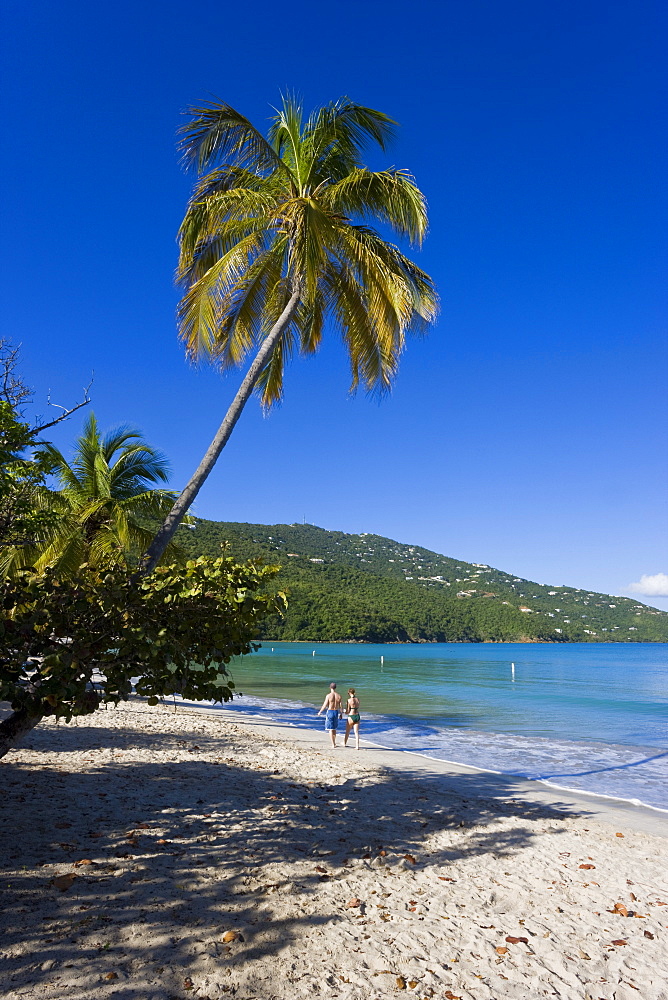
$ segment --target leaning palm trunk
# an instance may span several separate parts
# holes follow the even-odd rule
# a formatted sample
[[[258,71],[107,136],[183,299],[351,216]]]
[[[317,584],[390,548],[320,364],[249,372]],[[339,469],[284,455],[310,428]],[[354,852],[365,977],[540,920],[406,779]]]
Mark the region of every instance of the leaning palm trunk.
[[[192,110],[193,119],[182,129],[184,160],[199,173],[179,234],[180,251],[177,278],[186,291],[178,307],[179,332],[191,359],[207,355],[222,371],[240,365],[259,345],[259,350],[202,462],[175,504],[141,560],[139,574],[151,572],[212,469],[254,388],[267,408],[281,399],[285,363],[296,351],[307,355],[317,351],[328,324],[341,333],[349,355],[353,390],[362,384],[368,391],[382,393],[390,389],[407,334],[424,330],[437,314],[437,297],[431,278],[368,224],[373,218],[412,243],[421,244],[427,228],[426,200],[405,170],[371,171],[362,165],[361,150],[371,142],[384,149],[396,124],[384,114],[344,99],[320,108],[305,120],[298,102],[286,98],[265,136],[229,105],[216,103]]]
[[[264,340],[215,436],[197,469],[180,495],[150,544],[141,562],[140,575],[152,573],[188,510],[211,472],[228,440],[274,349],[293,317],[299,304],[300,293],[297,289],[292,295],[281,315]]]
[[[0,724],[0,759],[37,725],[42,720],[43,714],[31,715],[25,710],[20,710],[14,712]]]

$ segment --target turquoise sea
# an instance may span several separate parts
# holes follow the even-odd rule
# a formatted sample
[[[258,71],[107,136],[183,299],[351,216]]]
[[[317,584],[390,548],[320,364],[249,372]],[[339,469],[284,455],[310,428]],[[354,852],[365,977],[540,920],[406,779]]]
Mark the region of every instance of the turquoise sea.
[[[325,643],[266,643],[255,653],[233,662],[231,670],[238,691],[243,695],[226,707],[294,726],[321,729],[324,722],[315,716],[332,679],[344,697],[348,687],[354,685],[363,706],[361,735],[374,743],[493,771],[541,779],[553,785],[628,800],[668,811],[668,644],[478,644],[368,645]]]

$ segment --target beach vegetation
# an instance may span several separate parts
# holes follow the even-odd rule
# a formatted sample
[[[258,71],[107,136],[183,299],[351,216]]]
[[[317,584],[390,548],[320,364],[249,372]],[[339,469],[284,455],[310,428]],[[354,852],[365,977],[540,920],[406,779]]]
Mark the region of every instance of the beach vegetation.
[[[53,444],[43,443],[34,450],[34,463],[48,473],[58,488],[50,489],[43,484],[33,490],[32,499],[35,511],[44,513],[42,529],[34,534],[33,542],[17,546],[6,554],[6,571],[15,571],[22,567],[33,567],[38,573],[50,567],[60,574],[75,573],[84,563],[92,567],[133,566],[154,534],[152,528],[170,509],[175,497],[174,493],[157,485],[168,480],[169,465],[164,455],[147,443],[139,431],[127,426],[119,426],[105,433],[100,431],[95,415],[90,413],[69,460]],[[173,543],[162,556],[173,561],[180,552]]]
[[[154,567],[215,464],[248,400],[255,391],[266,408],[282,399],[285,364],[296,353],[308,355],[317,351],[327,326],[340,332],[348,353],[352,392],[359,387],[381,395],[391,388],[408,334],[424,332],[437,313],[437,298],[432,279],[372,224],[398,239],[420,246],[427,229],[426,201],[411,175],[404,169],[369,170],[362,157],[370,145],[385,151],[397,124],[385,114],[343,98],[305,116],[300,101],[285,96],[265,134],[231,106],[217,101],[189,109],[190,120],[180,132],[184,164],[199,174],[179,234],[180,251],[177,279],[184,292],[177,311],[180,335],[191,360],[207,359],[224,372],[253,359],[212,443],[146,551],[142,566],[146,573]]]
[[[107,569],[85,565],[65,576],[50,566],[39,574],[25,570],[3,583],[0,631],[0,701],[9,702],[14,713],[0,725],[0,756],[47,715],[68,721],[74,716],[90,713],[103,704],[127,700],[133,690],[153,704],[168,695],[177,694],[186,699],[222,702],[231,700],[234,686],[225,669],[232,657],[252,652],[263,617],[269,612],[278,612],[285,604],[282,593],[267,596],[268,583],[277,568],[250,562],[241,564],[225,552],[214,559],[199,557],[179,565],[159,566],[151,575],[132,582],[126,569],[118,566]]]

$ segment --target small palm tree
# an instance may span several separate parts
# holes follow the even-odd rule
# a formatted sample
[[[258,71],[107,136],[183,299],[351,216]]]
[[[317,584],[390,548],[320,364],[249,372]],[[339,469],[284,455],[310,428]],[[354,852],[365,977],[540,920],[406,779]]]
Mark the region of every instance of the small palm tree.
[[[99,567],[135,564],[154,534],[151,525],[164,518],[173,505],[175,493],[154,488],[154,484],[168,481],[169,466],[164,456],[145,442],[138,431],[122,426],[101,436],[95,416],[91,413],[84,426],[82,436],[77,440],[72,460],[68,462],[61,452],[51,444],[42,445],[39,458],[50,469],[61,487],[58,491],[44,490],[40,493],[40,504],[57,515],[34,546],[13,551],[12,568],[29,565],[40,571],[50,566],[65,574],[73,572],[84,563]]]
[[[182,129],[184,161],[200,173],[180,230],[180,256],[177,276],[185,291],[178,310],[180,333],[190,358],[208,357],[223,370],[241,364],[252,351],[256,354],[209,449],[149,547],[142,562],[143,572],[151,571],[213,467],[255,388],[267,407],[281,398],[285,363],[296,350],[306,355],[317,350],[327,324],[340,329],[349,354],[353,391],[361,384],[369,391],[387,392],[391,385],[408,332],[422,331],[436,314],[437,300],[432,280],[395,246],[367,224],[371,219],[419,245],[427,229],[426,203],[410,174],[403,170],[370,171],[362,164],[362,151],[370,142],[385,148],[396,124],[384,114],[344,99],[320,108],[305,120],[300,103],[285,98],[265,137],[251,122],[225,103],[190,108],[191,122]]]

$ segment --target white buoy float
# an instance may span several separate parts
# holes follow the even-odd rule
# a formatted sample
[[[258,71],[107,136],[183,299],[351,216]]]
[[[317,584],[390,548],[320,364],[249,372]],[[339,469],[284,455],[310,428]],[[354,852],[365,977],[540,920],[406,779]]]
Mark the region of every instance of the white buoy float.
[[[380,657],[380,660],[381,668],[384,664],[384,657],[382,654]]]
[[[515,680],[515,662],[511,663],[511,678],[514,683]]]
[[[313,650],[312,655],[313,656],[317,655],[316,654],[316,650]]]

